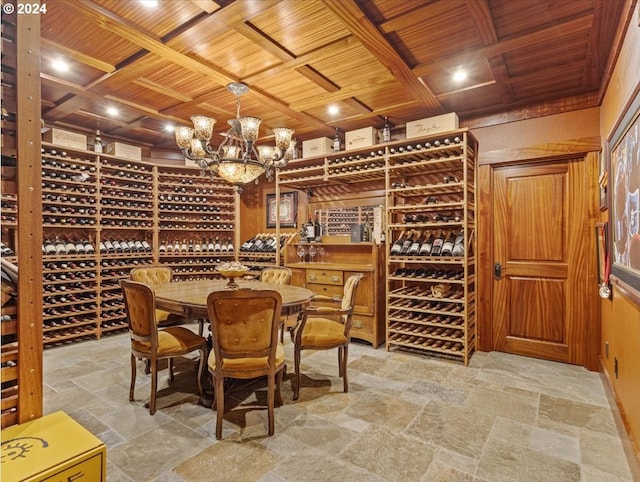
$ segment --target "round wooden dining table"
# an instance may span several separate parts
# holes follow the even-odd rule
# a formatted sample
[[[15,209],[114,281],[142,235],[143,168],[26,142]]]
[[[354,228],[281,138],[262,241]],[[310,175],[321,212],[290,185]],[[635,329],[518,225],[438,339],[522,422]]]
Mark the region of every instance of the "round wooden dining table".
[[[236,279],[239,288],[231,288],[227,286],[228,281],[223,279],[209,279],[202,280],[171,282],[154,287],[157,308],[192,318],[208,319],[207,304],[207,296],[213,291],[217,291],[237,289],[244,290],[273,290],[279,292],[282,298],[282,315],[286,316],[300,311],[312,298],[314,293],[308,289],[296,286],[267,283],[255,280]],[[203,390],[199,403],[207,407],[211,407],[213,402],[213,390],[211,377],[205,368],[202,379]],[[211,349],[211,340],[209,336],[206,357]]]
[[[207,307],[207,300],[208,294],[214,291],[231,290],[227,285],[227,280],[221,279],[202,280],[173,282],[159,285],[154,288],[157,308],[177,314],[195,318],[208,318]],[[298,311],[313,298],[313,292],[305,288],[296,286],[267,283],[255,280],[237,279],[238,289],[243,290],[273,290],[279,292],[282,298],[282,315],[288,315]]]

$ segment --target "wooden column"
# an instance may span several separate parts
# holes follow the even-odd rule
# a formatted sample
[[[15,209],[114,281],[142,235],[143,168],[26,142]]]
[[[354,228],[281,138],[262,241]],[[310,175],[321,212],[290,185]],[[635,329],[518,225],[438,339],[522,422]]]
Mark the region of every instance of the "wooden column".
[[[42,294],[42,221],[41,186],[41,124],[40,47],[40,17],[36,14],[26,15],[17,15],[17,133],[18,244],[17,249],[19,271],[18,300],[19,389],[18,418],[19,424],[41,417],[43,412],[42,385],[43,381]]]

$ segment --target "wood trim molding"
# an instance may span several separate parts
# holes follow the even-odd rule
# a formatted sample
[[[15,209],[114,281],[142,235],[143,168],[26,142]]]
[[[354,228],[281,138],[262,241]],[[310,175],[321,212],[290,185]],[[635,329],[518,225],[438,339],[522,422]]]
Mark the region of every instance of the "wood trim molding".
[[[515,162],[532,161],[537,161],[550,158],[561,159],[582,156],[589,152],[600,151],[602,147],[600,137],[596,136],[586,138],[565,140],[561,142],[556,142],[513,148],[502,149],[493,151],[479,152],[478,165],[491,165]]]
[[[615,392],[614,386],[602,358],[600,358],[600,376],[604,387],[604,391],[612,413],[616,427],[631,473],[632,480],[640,480],[640,447],[639,442],[633,439],[630,434],[630,426],[626,418],[624,409]]]
[[[611,275],[610,278],[611,283],[619,290],[621,295],[622,295],[632,303],[638,309],[640,309],[640,293],[632,288],[619,278],[615,275]]]

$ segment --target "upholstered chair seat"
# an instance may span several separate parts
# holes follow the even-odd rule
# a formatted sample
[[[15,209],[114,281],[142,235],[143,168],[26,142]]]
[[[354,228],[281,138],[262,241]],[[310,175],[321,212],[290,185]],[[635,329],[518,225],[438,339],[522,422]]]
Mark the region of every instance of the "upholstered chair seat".
[[[170,381],[174,380],[173,358],[186,355],[196,350],[200,351],[199,365],[197,378],[198,392],[202,393],[201,379],[204,365],[204,358],[206,350],[206,339],[187,328],[179,326],[175,326],[159,329],[155,314],[155,295],[153,290],[148,284],[121,279],[120,284],[122,289],[131,341],[131,380],[129,397],[130,401],[134,401],[134,392],[136,377],[136,362],[137,358],[148,360],[151,374],[151,396],[149,406],[150,414],[153,415],[156,411],[157,382],[158,360],[163,359],[168,359]]]
[[[172,282],[172,268],[164,266],[145,266],[134,268],[130,273],[130,279],[137,282],[143,283],[153,288],[160,285]],[[177,315],[161,309],[156,309],[156,319],[160,326],[168,326],[188,323],[192,321],[198,321],[199,325],[199,334],[203,336],[205,320],[199,319],[195,320],[184,316]]]
[[[290,284],[292,273],[291,269],[286,267],[267,267],[262,270],[260,276],[260,282],[284,285]],[[287,328],[287,316],[282,316],[280,326],[280,341],[284,343],[284,333]]]
[[[359,273],[348,277],[344,285],[342,299],[338,300],[324,295],[316,295],[312,301],[327,303],[340,301],[340,308],[322,305],[312,305],[305,308],[298,317],[297,323],[290,331],[294,346],[295,381],[293,389],[293,399],[298,400],[300,388],[300,371],[301,351],[305,349],[322,350],[338,348],[338,360],[339,376],[343,378],[343,390],[348,393],[347,363],[353,312],[357,288],[364,275]]]
[[[273,435],[275,427],[274,416],[274,404],[277,396],[278,403],[282,403],[280,388],[285,365],[284,345],[277,339],[282,305],[282,297],[277,291],[267,290],[226,290],[211,292],[206,300],[211,325],[213,348],[208,359],[208,368],[213,378],[214,383],[216,418],[216,438],[221,439],[224,408],[224,378],[249,379],[266,376],[268,384],[267,392],[268,430],[269,435]]]

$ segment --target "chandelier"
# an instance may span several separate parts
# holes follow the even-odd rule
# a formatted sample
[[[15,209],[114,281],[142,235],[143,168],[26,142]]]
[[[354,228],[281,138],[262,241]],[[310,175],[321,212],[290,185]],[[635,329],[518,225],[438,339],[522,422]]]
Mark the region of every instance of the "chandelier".
[[[202,115],[192,115],[193,128],[183,126],[175,129],[176,143],[186,158],[193,161],[201,167],[203,175],[218,176],[237,186],[241,186],[255,180],[264,173],[269,181],[272,177],[274,169],[284,167],[294,157],[296,141],[292,141],[293,129],[282,127],[273,128],[275,139],[275,146],[256,146],[261,119],[256,117],[240,116],[240,97],[249,91],[249,87],[243,83],[233,82],[225,87],[236,96],[236,118],[227,121],[230,127],[217,149],[209,144],[216,119]]]

